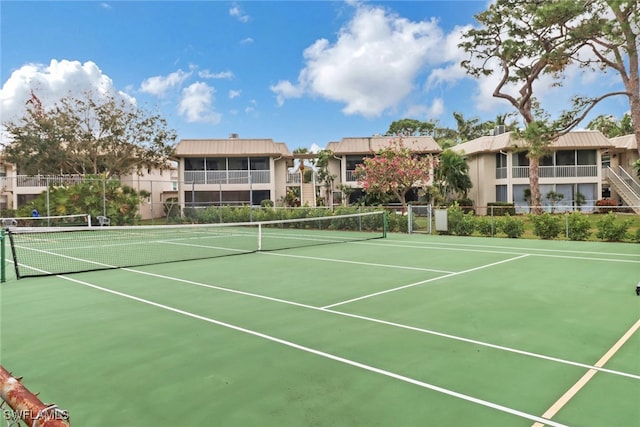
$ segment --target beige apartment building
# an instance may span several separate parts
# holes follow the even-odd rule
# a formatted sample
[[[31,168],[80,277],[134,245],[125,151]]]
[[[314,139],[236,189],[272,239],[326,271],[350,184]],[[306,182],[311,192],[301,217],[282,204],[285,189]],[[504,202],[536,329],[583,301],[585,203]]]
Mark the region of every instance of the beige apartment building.
[[[556,209],[572,208],[579,202],[583,211],[592,211],[598,199],[611,198],[622,204],[635,207],[640,214],[640,190],[631,165],[638,158],[637,143],[632,135],[627,137],[608,139],[598,131],[575,131],[564,135],[552,144],[548,153],[540,160],[539,183],[544,205],[550,207],[552,202],[545,197],[551,190],[564,196],[556,205]],[[519,212],[527,212],[529,203],[526,196],[529,186],[529,162],[523,141],[517,139],[510,133],[496,132],[496,135],[482,137],[453,147],[455,151],[466,155],[473,187],[468,196],[476,203],[478,214],[486,214],[489,202],[513,202]]]
[[[334,178],[329,186],[318,181],[316,174],[310,174],[311,179],[305,179],[300,163],[314,158],[315,154],[292,154],[286,144],[268,139],[244,139],[233,133],[228,139],[182,139],[176,146],[175,166],[167,171],[150,171],[146,174],[121,177],[121,182],[138,190],[146,190],[151,196],[139,208],[143,219],[164,217],[163,204],[171,199],[178,201],[180,207],[251,204],[258,205],[264,200],[270,200],[276,206],[281,205],[288,191],[297,189],[301,205],[316,206],[317,200],[328,200],[333,205],[360,200],[362,189],[355,175],[356,166],[366,157],[389,145],[393,136],[347,137],[335,142],[329,142],[326,148],[334,153],[327,169]],[[556,209],[574,207],[579,192],[584,197],[583,211],[590,211],[599,199],[610,198],[640,211],[640,186],[632,165],[638,158],[637,143],[633,135],[610,139],[595,131],[576,131],[563,136],[552,145],[549,153],[540,162],[540,186],[543,197],[551,190],[564,195]],[[523,144],[508,133],[497,133],[454,146],[453,150],[466,154],[473,187],[468,195],[478,207],[477,214],[487,214],[486,206],[493,202],[514,202],[520,212],[527,212],[528,203],[525,196],[529,185],[528,159]],[[71,184],[85,178],[77,175],[43,176],[24,176],[18,174],[14,165],[0,161],[0,208],[17,208],[42,193],[50,184]],[[437,157],[442,150],[432,137],[404,137],[403,144],[421,155]],[[312,166],[307,163],[307,175]]]

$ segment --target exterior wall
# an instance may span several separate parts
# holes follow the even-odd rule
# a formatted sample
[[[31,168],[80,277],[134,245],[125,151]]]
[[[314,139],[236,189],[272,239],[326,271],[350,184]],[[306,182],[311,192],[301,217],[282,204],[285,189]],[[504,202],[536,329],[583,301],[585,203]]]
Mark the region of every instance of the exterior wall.
[[[473,185],[467,196],[474,201],[475,205],[479,207],[476,212],[480,215],[486,214],[486,207],[488,203],[495,201],[496,197],[495,191],[496,181],[496,170],[495,153],[484,154],[473,156],[468,156],[467,161],[469,168],[469,175],[472,181]]]
[[[282,159],[278,160],[276,159],[272,159],[271,166],[272,173],[272,177],[271,181],[273,184],[273,189],[271,192],[271,199],[275,207],[277,202],[286,196],[287,182],[287,178],[289,171],[286,161]]]
[[[131,187],[137,191],[146,191],[150,193],[148,199],[139,206],[139,212],[143,220],[159,218],[165,216],[164,208],[163,204],[171,197],[176,197],[178,188],[178,179],[177,170],[175,168],[164,171],[157,170],[150,170],[145,175],[139,176],[136,174],[121,177],[121,183]]]

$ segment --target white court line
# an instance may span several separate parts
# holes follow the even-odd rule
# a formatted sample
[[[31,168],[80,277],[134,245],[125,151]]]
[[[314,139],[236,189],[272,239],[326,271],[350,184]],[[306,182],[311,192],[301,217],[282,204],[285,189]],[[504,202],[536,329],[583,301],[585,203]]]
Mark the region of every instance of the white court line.
[[[179,309],[124,293],[65,276],[58,275],[59,278],[142,303],[199,320],[251,335],[289,347],[371,372],[434,391],[456,398],[487,407],[506,413],[555,427],[568,427],[568,426],[521,411],[438,386],[362,363],[308,347],[289,341],[248,329]]]
[[[501,246],[479,245],[444,243],[431,242],[427,243],[417,242],[390,243],[370,242],[351,242],[358,245],[363,245],[406,248],[415,249],[432,249],[454,251],[460,251],[505,254],[513,255],[517,254],[526,253],[532,255],[553,257],[557,255],[538,253],[530,253],[534,252],[567,253],[574,253],[604,256],[619,257],[626,257],[639,258],[638,260],[621,260],[614,258],[599,258],[583,257],[588,260],[597,259],[619,262],[640,262],[640,258],[640,254],[635,254],[587,251],[576,250],[556,249],[529,248]],[[510,251],[499,251],[494,249],[505,249]],[[579,260],[584,258],[577,257]],[[564,256],[558,255],[559,258]],[[493,250],[486,250],[487,248]]]
[[[639,380],[640,376],[624,372],[613,370],[536,353],[498,345],[476,340],[426,329],[388,321],[356,314],[323,308],[253,293],[194,281],[130,268],[122,268],[121,270],[163,279],[210,289],[252,297],[299,307],[317,311],[325,312],[343,316],[413,331],[432,335],[481,346],[513,353],[525,356],[598,371]],[[43,270],[31,267],[44,273],[50,273]],[[56,275],[60,278],[66,279],[66,276]],[[8,260],[6,261],[12,263],[12,261]]]
[[[551,418],[557,414],[562,408],[567,403],[589,382],[598,371],[595,369],[590,369],[564,394],[543,414],[543,418]],[[602,357],[594,366],[597,367],[603,367],[608,361],[628,340],[640,327],[640,318]],[[546,424],[537,421],[532,427],[541,427]]]
[[[568,360],[493,344],[485,342],[417,327],[407,325],[351,313],[323,308],[253,293],[194,281],[145,271],[127,268],[123,268],[123,270],[153,277],[220,291],[271,301],[317,311],[329,313],[371,322],[427,334],[473,344],[526,356],[578,367],[589,369],[593,369],[604,372],[634,379],[640,380],[640,375],[636,375],[627,373],[598,367]]]
[[[516,257],[484,265],[461,271],[448,274],[434,278],[429,279],[394,288],[370,294],[344,301],[321,307],[327,309],[357,301],[401,290],[431,282],[474,271],[513,261],[529,256],[527,253]]]
[[[348,264],[359,265],[388,268],[420,271],[442,273],[450,274],[455,272],[442,270],[422,268],[418,267],[403,266],[366,262],[345,260],[320,257],[303,256],[273,252],[267,252],[263,251],[258,253],[262,255],[307,259],[319,261],[324,261],[338,263],[344,263]]]

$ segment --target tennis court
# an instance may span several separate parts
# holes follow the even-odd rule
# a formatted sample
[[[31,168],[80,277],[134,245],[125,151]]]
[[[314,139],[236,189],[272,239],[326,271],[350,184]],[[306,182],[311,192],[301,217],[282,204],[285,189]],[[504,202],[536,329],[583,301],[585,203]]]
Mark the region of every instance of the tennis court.
[[[16,280],[11,266],[8,281],[0,286],[1,320],[1,363],[42,399],[68,411],[72,426],[149,426],[466,426],[640,426],[640,297],[635,296],[635,285],[640,279],[640,246],[627,244],[390,234],[373,240],[347,239],[341,242],[227,256]],[[170,244],[167,251],[206,251],[205,246],[220,247],[217,242],[192,241]],[[113,264],[110,258],[100,261],[90,249],[63,254],[78,260],[85,252],[93,263]],[[327,238],[329,231],[314,234]]]

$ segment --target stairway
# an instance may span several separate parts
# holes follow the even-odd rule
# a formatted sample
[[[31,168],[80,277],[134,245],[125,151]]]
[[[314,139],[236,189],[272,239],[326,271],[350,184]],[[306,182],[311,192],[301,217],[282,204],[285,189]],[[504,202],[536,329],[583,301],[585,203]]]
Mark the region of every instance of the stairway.
[[[308,183],[302,183],[300,188],[301,196],[300,195],[301,202],[301,206],[316,207],[316,203],[315,186],[313,182]]]
[[[625,204],[631,207],[636,214],[640,214],[640,184],[620,166],[615,170],[610,167],[608,169],[607,167],[605,176],[612,187],[620,196]]]

